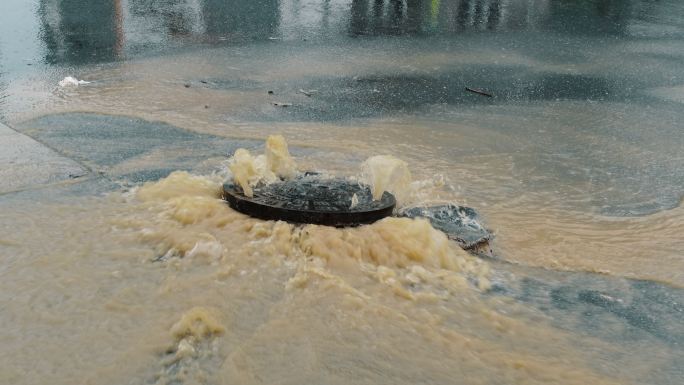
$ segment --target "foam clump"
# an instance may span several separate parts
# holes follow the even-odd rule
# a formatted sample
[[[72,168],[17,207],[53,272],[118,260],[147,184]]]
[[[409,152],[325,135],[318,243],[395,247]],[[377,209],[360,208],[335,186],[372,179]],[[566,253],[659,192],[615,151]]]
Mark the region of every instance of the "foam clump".
[[[295,177],[297,173],[297,167],[296,163],[289,153],[288,146],[283,136],[279,135],[272,135],[267,138],[265,153],[267,168],[271,171],[278,177],[284,179],[291,179]]]
[[[236,150],[230,162],[229,167],[233,175],[234,182],[240,186],[246,196],[251,197],[253,196],[253,187],[264,177],[263,174],[257,171],[256,159],[252,157],[248,150],[240,148],[241,149]]]
[[[181,319],[172,326],[170,331],[173,336],[180,341],[184,338],[189,337],[193,337],[197,339],[201,339],[222,334],[225,330],[224,326],[219,322],[217,317],[208,309],[204,307],[194,307],[182,315]]]
[[[427,220],[389,217],[370,225],[357,228],[340,229],[324,226],[311,225],[304,228],[300,241],[301,247],[306,254],[321,257],[329,261],[350,258],[363,262],[393,267],[405,267],[416,264],[436,268],[458,271],[471,271],[470,263],[474,260],[465,251],[451,246],[445,234],[433,228]]]
[[[298,174],[296,163],[289,153],[287,144],[283,136],[279,135],[273,135],[268,137],[266,143],[265,154],[259,155],[255,157],[246,149],[237,149],[229,162],[229,168],[233,176],[233,181],[240,186],[247,197],[253,197],[253,188],[260,184],[269,184],[281,179],[292,179]]]
[[[79,80],[74,77],[68,76],[62,80],[58,83],[60,87],[67,87],[74,86],[76,87],[80,85],[90,84],[91,82],[83,80]]]
[[[153,202],[161,202],[170,200],[174,198],[199,197],[219,197],[221,194],[221,187],[219,182],[210,178],[191,174],[185,171],[174,171],[165,178],[155,182],[146,183],[136,191],[136,197],[142,201]]]

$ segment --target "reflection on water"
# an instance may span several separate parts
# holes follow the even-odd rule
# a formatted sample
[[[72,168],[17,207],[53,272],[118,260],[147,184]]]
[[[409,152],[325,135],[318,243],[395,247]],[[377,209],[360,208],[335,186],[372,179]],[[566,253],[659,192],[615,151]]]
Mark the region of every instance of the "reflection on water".
[[[618,0],[565,1],[559,0],[457,0],[451,1],[429,0],[352,0],[350,23],[350,34],[356,35],[401,34],[411,33],[446,34],[470,31],[496,31],[541,30],[575,34],[625,35],[631,33],[631,28],[636,24],[652,19],[661,20],[665,14],[675,9],[682,10],[682,4],[676,1]],[[681,35],[682,22],[674,18],[673,23],[678,26]]]
[[[276,35],[279,24],[279,0],[271,0],[232,1],[228,2],[221,0],[202,0],[201,7],[205,34],[210,37],[232,37],[262,38]]]
[[[129,2],[128,17],[133,19],[144,18],[150,25],[158,29],[158,33],[167,34],[172,37],[181,37],[186,36],[197,31],[196,26],[199,22],[199,15],[196,9],[183,0],[140,0]]]
[[[548,0],[513,1],[497,0],[478,0],[446,1],[432,0],[428,1],[416,0],[401,1],[395,0],[384,1],[352,0],[350,31],[353,35],[360,34],[372,34],[439,33],[451,33],[472,30],[501,30],[510,29],[533,28],[540,24],[548,14]]]
[[[352,35],[454,34],[471,31],[502,31],[545,30],[568,34],[624,35],[648,33],[648,21],[666,19],[672,28],[669,32],[681,36],[684,31],[684,24],[678,19],[669,20],[666,15],[674,10],[681,11],[684,6],[677,1],[615,0],[597,0],[581,2],[571,2],[556,0],[323,0],[242,0],[234,1],[204,0],[119,0],[108,2],[96,2],[85,0],[41,0],[37,11],[42,24],[40,36],[46,50],[45,59],[47,63],[83,63],[118,59],[124,53],[135,53],[187,41],[219,42],[275,38],[295,39]]]
[[[39,10],[42,25],[41,32],[41,37],[44,42],[46,50],[45,60],[48,64],[67,63],[76,64],[112,60],[118,58],[122,53],[123,48],[122,11],[122,0],[108,2],[73,0],[41,0]]]

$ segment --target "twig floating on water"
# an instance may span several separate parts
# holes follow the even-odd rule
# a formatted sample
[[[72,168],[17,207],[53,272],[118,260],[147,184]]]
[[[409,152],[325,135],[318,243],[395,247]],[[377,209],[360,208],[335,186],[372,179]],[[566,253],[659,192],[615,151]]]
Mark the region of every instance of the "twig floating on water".
[[[308,97],[310,97],[318,91],[316,90],[308,90],[308,91],[303,89],[299,89],[298,92],[303,94],[307,96]]]
[[[482,90],[478,89],[471,88],[469,87],[465,87],[466,90],[470,92],[478,94],[483,96],[490,97],[490,98],[494,96],[492,94]]]

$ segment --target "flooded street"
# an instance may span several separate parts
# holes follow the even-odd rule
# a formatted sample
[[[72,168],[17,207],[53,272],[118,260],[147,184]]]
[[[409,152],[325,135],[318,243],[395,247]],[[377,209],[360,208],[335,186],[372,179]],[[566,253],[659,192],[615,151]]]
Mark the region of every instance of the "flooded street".
[[[107,384],[448,384],[680,384],[684,375],[684,125],[684,4],[678,1],[444,0],[251,0],[116,0],[104,3],[79,0],[4,0],[0,6],[0,123],[0,211],[0,384]],[[408,163],[415,189],[400,205],[452,202],[475,208],[494,235],[489,256],[471,254],[423,220],[390,217],[370,225],[344,229],[258,220],[233,211],[221,198],[221,184],[231,178],[227,161],[239,147],[261,154],[268,135],[284,135],[300,171],[314,170],[340,176],[359,176],[362,162],[373,155],[391,155]],[[57,84],[68,75],[91,83],[67,88]]]

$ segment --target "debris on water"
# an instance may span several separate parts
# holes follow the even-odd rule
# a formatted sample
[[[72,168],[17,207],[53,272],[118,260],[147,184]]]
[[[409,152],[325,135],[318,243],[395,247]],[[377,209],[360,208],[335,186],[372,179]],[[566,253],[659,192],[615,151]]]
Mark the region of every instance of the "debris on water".
[[[78,86],[81,85],[90,84],[91,82],[83,80],[79,80],[74,77],[68,76],[62,80],[58,83],[60,87]]]
[[[267,91],[269,95],[273,95],[274,93],[274,91],[270,90]]]
[[[189,88],[192,86],[188,83],[187,83],[185,84],[184,85],[185,88]]]
[[[310,97],[314,94],[318,92],[318,90],[309,90],[299,89],[298,92],[305,95],[305,96]]]
[[[277,102],[273,102],[274,107],[275,106],[282,107],[289,107],[293,105],[291,103]]]
[[[204,84],[208,84],[208,81],[204,80],[200,80],[201,83]]]
[[[467,87],[465,87],[466,90],[472,93],[473,93],[492,98],[493,96],[494,95],[486,91],[479,89]]]
[[[492,233],[483,226],[480,222],[479,216],[475,210],[468,207],[450,204],[446,204],[433,206],[417,206],[401,210],[398,215],[413,218],[420,217],[428,219],[433,227],[446,233],[449,238],[457,242],[463,249],[473,249],[480,245],[487,243],[492,237]]]

